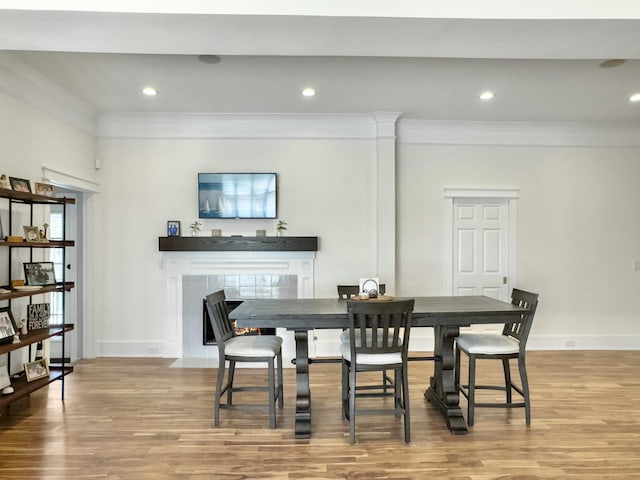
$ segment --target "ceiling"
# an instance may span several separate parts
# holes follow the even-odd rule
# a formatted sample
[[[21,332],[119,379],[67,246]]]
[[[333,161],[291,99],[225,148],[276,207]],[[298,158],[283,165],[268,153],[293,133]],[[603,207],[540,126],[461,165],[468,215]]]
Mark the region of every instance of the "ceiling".
[[[156,113],[366,113],[374,111],[401,112],[404,119],[471,121],[576,122],[640,122],[640,103],[629,103],[629,95],[640,92],[640,19],[480,19],[364,17],[301,15],[172,14],[6,10],[0,9],[0,49],[9,53],[14,65],[45,77],[88,105],[96,114],[137,112]],[[150,99],[139,93],[144,85],[154,85],[160,94]],[[199,62],[198,54],[217,54],[221,62],[213,64]],[[599,66],[606,59],[627,59],[614,69]],[[491,102],[479,101],[478,94],[487,89],[496,92]],[[302,97],[301,90],[308,85],[317,89],[316,97]]]

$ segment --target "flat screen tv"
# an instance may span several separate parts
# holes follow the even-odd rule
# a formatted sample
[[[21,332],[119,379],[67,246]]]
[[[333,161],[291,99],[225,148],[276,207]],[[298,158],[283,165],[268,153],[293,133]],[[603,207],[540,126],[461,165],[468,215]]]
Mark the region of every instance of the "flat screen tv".
[[[199,218],[263,219],[276,218],[277,178],[275,173],[198,173],[198,190]]]

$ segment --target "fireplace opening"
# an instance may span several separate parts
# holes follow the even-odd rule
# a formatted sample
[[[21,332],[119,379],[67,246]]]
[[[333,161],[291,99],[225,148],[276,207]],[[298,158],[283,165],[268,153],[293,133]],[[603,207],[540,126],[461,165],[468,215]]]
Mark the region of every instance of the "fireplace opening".
[[[202,317],[203,319],[203,345],[215,345],[216,341],[211,322],[206,305],[206,299],[203,299]],[[275,335],[277,329],[273,328],[240,328],[236,327],[235,330],[237,335]],[[226,299],[225,302],[227,306],[229,313],[244,301],[240,299]]]

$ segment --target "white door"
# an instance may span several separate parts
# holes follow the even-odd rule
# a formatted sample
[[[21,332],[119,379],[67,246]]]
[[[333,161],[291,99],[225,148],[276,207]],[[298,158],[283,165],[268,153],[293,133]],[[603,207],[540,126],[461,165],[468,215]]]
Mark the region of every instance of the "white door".
[[[483,295],[503,300],[509,300],[509,228],[508,199],[458,198],[453,201],[453,286],[453,295]],[[500,328],[494,325],[479,325],[471,328],[475,330],[495,330]]]

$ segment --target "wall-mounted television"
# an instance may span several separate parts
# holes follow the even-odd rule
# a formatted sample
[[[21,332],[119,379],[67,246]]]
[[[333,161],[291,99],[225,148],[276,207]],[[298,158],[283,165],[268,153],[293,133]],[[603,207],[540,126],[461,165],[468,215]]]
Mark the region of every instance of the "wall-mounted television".
[[[276,218],[277,180],[276,173],[198,173],[198,192],[199,218],[204,219],[208,218],[257,219]]]

